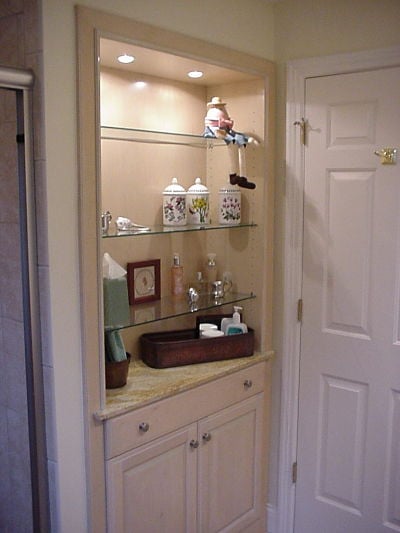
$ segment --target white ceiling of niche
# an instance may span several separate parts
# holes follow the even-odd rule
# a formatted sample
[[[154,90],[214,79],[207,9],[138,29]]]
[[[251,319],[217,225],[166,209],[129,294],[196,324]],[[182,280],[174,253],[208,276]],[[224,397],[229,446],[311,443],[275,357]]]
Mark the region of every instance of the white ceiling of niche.
[[[101,66],[115,68],[121,70],[156,76],[168,79],[205,86],[249,80],[256,77],[242,72],[224,68],[207,63],[170,54],[130,44],[109,39],[102,38],[100,42],[100,62]],[[117,57],[124,54],[133,55],[135,59],[134,63],[121,65],[117,60]],[[193,70],[199,70],[205,73],[202,78],[193,80],[188,77],[187,73]]]

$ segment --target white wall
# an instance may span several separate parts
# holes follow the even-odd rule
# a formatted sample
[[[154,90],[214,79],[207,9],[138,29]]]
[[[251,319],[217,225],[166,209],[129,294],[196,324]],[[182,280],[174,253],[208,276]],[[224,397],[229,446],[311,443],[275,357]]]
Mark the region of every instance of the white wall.
[[[274,250],[275,262],[274,270],[275,274],[274,327],[274,345],[277,354],[273,378],[274,389],[273,391],[271,459],[270,464],[270,503],[274,504],[276,500],[279,429],[279,409],[282,333],[282,283],[284,260],[283,255],[284,233],[283,207],[284,202],[285,115],[286,93],[285,70],[287,60],[374,49],[392,46],[400,43],[400,2],[396,0],[281,0],[274,5],[275,27],[275,59],[278,65],[277,116],[277,154],[275,194],[275,246]]]
[[[51,327],[54,344],[54,366],[56,433],[58,445],[59,531],[86,532],[85,484],[83,434],[80,329],[79,261],[78,250],[78,186],[77,163],[76,66],[74,0],[43,0],[43,20],[46,162],[48,208]],[[80,4],[111,12],[263,57],[273,57],[273,28],[272,7],[263,0],[251,0],[251,4],[236,0],[149,0],[145,2],[138,0],[82,0]]]

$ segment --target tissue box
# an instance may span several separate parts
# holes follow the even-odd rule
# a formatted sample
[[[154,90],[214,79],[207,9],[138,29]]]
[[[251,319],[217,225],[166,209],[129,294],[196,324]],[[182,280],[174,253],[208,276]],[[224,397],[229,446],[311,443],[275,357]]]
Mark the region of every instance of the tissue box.
[[[128,290],[126,277],[123,277],[115,279],[103,279],[104,320],[105,327],[120,326],[128,325],[130,321],[130,311],[128,299]]]

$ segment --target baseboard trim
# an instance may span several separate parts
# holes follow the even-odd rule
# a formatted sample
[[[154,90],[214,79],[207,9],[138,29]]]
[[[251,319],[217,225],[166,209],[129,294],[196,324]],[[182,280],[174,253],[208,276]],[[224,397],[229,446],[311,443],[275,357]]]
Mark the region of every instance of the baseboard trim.
[[[276,533],[277,531],[276,523],[277,517],[277,511],[276,506],[269,504],[267,504],[266,512],[267,520],[267,533]]]

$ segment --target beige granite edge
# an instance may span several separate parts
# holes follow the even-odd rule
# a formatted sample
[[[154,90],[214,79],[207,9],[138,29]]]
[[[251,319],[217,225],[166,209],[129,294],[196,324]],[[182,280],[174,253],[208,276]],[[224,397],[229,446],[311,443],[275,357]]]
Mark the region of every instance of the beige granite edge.
[[[93,414],[97,421],[103,421],[126,413],[201,385],[255,364],[270,359],[273,355],[272,351],[262,353],[258,352],[248,357],[203,363],[163,369],[150,368],[139,359],[133,360],[130,365],[128,380],[126,387],[106,391],[106,407]]]

